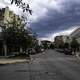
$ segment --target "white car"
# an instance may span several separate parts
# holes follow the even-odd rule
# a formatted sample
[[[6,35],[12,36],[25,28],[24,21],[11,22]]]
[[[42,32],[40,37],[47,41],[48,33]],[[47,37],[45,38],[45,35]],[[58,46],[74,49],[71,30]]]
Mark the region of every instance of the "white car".
[[[42,47],[41,49],[42,53],[44,50]]]

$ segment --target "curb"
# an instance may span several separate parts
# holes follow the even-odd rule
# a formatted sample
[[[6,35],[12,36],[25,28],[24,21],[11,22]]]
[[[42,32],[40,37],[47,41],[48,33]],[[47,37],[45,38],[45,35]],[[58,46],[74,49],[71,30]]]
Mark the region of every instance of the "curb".
[[[12,62],[0,63],[0,66],[10,65],[13,64],[24,63],[29,63],[30,60],[26,60],[22,61],[18,61]]]
[[[78,56],[76,56],[79,61],[80,59],[80,57]]]

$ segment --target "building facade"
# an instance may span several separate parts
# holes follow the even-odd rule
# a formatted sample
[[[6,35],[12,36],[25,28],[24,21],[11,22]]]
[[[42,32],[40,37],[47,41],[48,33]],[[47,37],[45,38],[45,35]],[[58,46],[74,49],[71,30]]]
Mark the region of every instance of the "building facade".
[[[74,37],[78,42],[80,46],[80,27],[79,27],[74,31],[69,35],[70,36],[64,35],[56,36],[54,39],[55,46],[58,48],[62,46],[66,43],[68,43],[70,46],[73,39]]]
[[[71,37],[66,35],[59,35],[61,36],[56,36],[54,40],[55,47],[59,48],[63,48],[65,43],[69,43],[69,45],[71,41]]]
[[[15,20],[16,24],[16,25],[18,28],[21,27],[21,20],[19,16],[13,13],[13,11],[10,11],[8,7],[0,9],[0,30],[1,28],[0,35],[0,55],[2,56],[6,55],[5,56],[7,55],[7,50],[8,52],[7,46],[4,39],[4,31],[5,29],[13,26],[15,24],[12,24]]]
[[[76,38],[76,39],[80,45],[80,27],[75,30],[75,31],[71,33],[70,37],[72,38]]]
[[[20,25],[18,24],[21,24],[21,20],[19,16],[19,15],[14,14],[12,10],[11,12],[8,7],[4,8],[0,9],[0,27],[4,28],[2,27],[5,26],[5,28],[10,27],[11,27],[13,21],[15,20],[16,22],[16,24],[19,28]]]

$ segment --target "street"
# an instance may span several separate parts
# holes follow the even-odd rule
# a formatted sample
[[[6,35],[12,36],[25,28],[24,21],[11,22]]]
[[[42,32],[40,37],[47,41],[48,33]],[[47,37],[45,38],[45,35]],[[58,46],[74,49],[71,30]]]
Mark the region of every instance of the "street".
[[[13,64],[2,66],[0,66],[0,80],[80,80],[80,61],[75,57],[71,55],[66,55],[62,53],[57,52],[54,50],[47,50],[44,52],[39,54],[33,55],[31,55],[31,59],[29,63],[25,63]]]

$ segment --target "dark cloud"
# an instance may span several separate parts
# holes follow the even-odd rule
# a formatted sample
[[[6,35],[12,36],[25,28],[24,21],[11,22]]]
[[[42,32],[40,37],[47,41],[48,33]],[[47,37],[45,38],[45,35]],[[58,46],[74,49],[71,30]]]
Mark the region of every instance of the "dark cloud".
[[[65,12],[64,13],[60,13],[55,10],[49,10],[47,16],[46,17],[42,19],[37,22],[31,24],[31,26],[33,30],[34,31],[39,34],[40,37],[45,36],[50,33],[54,33],[58,31],[64,30],[70,28],[72,26],[76,25],[80,25],[80,4],[76,3],[77,4],[69,3],[68,4],[64,4],[65,6],[64,7],[65,11],[64,9]]]

